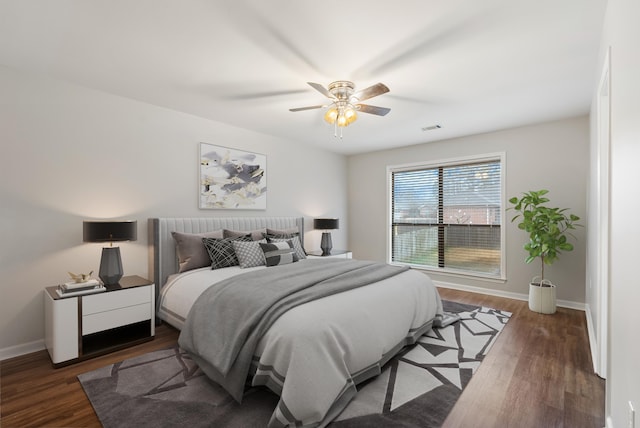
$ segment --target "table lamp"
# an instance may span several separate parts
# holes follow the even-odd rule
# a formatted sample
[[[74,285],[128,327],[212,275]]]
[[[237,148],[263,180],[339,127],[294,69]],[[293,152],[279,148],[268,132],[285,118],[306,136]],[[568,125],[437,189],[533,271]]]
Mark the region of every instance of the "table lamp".
[[[322,232],[321,243],[322,255],[330,255],[332,247],[332,241],[330,232],[328,230],[339,229],[339,220],[336,218],[315,218],[314,221],[314,229],[324,230],[323,234]]]
[[[112,285],[117,284],[123,275],[121,256],[119,247],[113,246],[113,242],[122,241],[135,241],[137,238],[137,221],[83,221],[83,242],[109,242],[109,247],[103,247],[99,271],[99,277],[105,285]]]

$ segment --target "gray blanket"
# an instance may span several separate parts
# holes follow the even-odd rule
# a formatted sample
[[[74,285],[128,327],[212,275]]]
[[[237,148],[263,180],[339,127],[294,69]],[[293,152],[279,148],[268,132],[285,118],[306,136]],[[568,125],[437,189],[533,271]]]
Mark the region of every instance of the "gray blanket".
[[[188,352],[207,375],[222,386],[239,402],[242,398],[245,381],[248,375],[253,355],[260,339],[278,317],[293,307],[320,298],[376,282],[396,275],[408,269],[369,261],[328,259],[324,260],[305,260],[295,263],[246,273],[220,282],[208,288],[197,300],[191,310],[179,338],[179,345]]]

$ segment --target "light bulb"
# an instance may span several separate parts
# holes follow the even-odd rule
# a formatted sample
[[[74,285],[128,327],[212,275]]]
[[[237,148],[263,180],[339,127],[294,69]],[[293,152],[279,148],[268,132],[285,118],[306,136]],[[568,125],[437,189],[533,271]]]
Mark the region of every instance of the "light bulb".
[[[357,114],[355,110],[352,108],[350,107],[345,110],[344,115],[346,119],[348,125],[354,122],[357,118]]]
[[[337,119],[337,123],[339,127],[346,127],[348,124],[347,118],[345,117],[344,113],[342,114],[340,114]]]
[[[335,107],[331,107],[325,114],[324,116],[324,120],[330,124],[334,124],[338,116],[338,112],[336,108]]]

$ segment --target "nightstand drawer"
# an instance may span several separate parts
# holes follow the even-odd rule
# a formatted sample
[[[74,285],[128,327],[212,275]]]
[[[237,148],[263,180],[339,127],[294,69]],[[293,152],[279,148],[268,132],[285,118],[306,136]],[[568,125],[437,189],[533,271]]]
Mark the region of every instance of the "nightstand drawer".
[[[83,316],[104,312],[111,311],[122,308],[151,302],[151,286],[143,286],[114,292],[83,296],[82,301],[82,312]]]
[[[125,307],[108,311],[91,314],[82,317],[82,336],[114,328],[151,319],[151,313],[150,302],[138,305]]]

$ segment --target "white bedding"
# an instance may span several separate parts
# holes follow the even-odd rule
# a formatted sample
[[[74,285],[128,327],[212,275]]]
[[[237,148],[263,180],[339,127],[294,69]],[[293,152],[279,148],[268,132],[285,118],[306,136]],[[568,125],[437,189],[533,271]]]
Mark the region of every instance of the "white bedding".
[[[408,338],[408,333],[422,327],[442,311],[440,298],[429,277],[417,271],[409,270],[396,276],[362,287],[300,305],[281,316],[262,337],[258,344],[255,354],[253,383],[266,385],[282,397],[269,426],[283,426],[294,421],[301,425],[325,425],[337,415],[347,403],[334,403],[338,396],[348,401],[353,395],[345,392],[345,388],[355,390],[353,384],[379,373],[380,366],[398,351]],[[262,267],[244,269],[234,267],[216,270],[203,268],[172,276],[163,288],[159,301],[159,317],[181,329],[192,305],[203,291],[214,282],[253,270],[266,269]],[[340,350],[335,358],[324,350],[322,343],[329,343],[331,348]],[[344,379],[350,379],[345,385]]]
[[[158,317],[179,329],[182,329],[187,316],[193,304],[203,291],[215,282],[229,278],[233,276],[252,271],[266,268],[266,266],[261,266],[249,268],[241,268],[237,266],[212,270],[210,266],[192,270],[183,273],[171,275],[160,293],[158,311]]]
[[[441,300],[429,277],[414,270],[409,270],[391,278],[307,303],[290,310],[278,319],[262,338],[255,353],[259,358],[259,365],[252,385],[266,385],[281,397],[268,427],[301,426],[324,426],[338,416],[355,394],[355,385],[381,373],[381,367],[406,344],[413,343],[413,335],[443,310]],[[401,287],[405,292],[398,292]]]

